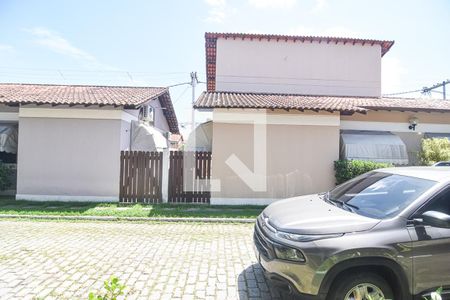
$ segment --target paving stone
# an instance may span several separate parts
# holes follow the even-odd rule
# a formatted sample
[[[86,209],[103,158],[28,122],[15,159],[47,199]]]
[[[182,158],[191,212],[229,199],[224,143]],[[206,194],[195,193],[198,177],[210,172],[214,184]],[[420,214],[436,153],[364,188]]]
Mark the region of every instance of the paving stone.
[[[279,293],[267,284],[260,267],[256,262],[252,246],[252,236],[253,226],[249,224],[160,223],[135,223],[43,222],[23,221],[0,221],[0,231],[2,235],[0,274],[0,299],[86,299],[90,291],[97,292],[103,289],[103,281],[114,275],[126,286],[126,299],[280,299]]]

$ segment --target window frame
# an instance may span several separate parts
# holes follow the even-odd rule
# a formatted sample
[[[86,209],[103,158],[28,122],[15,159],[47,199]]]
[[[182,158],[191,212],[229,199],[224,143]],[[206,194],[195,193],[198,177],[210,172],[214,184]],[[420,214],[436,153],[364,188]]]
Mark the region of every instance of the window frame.
[[[414,211],[408,218],[408,220],[412,220],[416,218],[421,218],[421,215],[419,215],[419,212],[428,205],[432,205],[431,204],[441,193],[450,192],[450,184],[446,184],[433,193],[433,194],[416,209]]]

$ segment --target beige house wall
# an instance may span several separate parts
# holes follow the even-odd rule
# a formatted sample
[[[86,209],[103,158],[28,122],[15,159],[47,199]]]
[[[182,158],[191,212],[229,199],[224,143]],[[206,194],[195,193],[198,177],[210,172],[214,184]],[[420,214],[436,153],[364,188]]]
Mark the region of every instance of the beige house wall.
[[[341,43],[298,42],[273,39],[269,41],[256,39],[229,39],[219,38],[217,42],[216,75],[216,91],[248,92],[292,93],[296,94],[319,95],[372,96],[377,97],[381,96],[381,49],[380,45]]]
[[[335,185],[333,165],[339,154],[339,114],[321,113],[305,113],[276,111],[267,113],[268,124],[266,128],[266,139],[267,163],[266,176],[267,190],[262,192],[255,192],[231,169],[227,162],[231,155],[236,155],[250,170],[254,170],[254,151],[261,151],[254,148],[254,124],[245,124],[243,116],[239,115],[243,111],[235,111],[242,123],[222,122],[216,122],[221,118],[214,117],[213,130],[213,144],[212,179],[220,179],[220,191],[212,192],[211,204],[266,204],[278,199],[326,191]],[[298,120],[297,124],[293,122],[294,118]],[[233,110],[228,111],[233,114]]]
[[[127,130],[126,121],[104,114],[104,111],[99,110],[95,112],[105,117],[105,119],[41,117],[32,117],[19,113],[18,177],[17,188],[17,199],[42,200],[103,201],[118,201],[119,190],[120,150],[126,146],[126,137],[121,131]]]
[[[423,112],[409,112],[387,111],[370,111],[366,114],[356,113],[350,116],[342,116],[341,120],[361,121],[370,122],[389,122],[408,123],[410,119],[416,117],[419,121],[419,127],[421,122],[422,123],[450,124],[450,113],[445,113],[433,112],[429,113]]]

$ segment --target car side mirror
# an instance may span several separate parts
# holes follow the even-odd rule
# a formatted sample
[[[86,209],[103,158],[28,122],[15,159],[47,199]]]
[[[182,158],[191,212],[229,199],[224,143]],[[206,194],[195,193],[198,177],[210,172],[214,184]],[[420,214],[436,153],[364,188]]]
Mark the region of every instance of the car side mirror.
[[[445,214],[445,213],[434,211],[428,211],[422,214],[423,221],[425,224],[440,228],[450,228],[450,215]]]

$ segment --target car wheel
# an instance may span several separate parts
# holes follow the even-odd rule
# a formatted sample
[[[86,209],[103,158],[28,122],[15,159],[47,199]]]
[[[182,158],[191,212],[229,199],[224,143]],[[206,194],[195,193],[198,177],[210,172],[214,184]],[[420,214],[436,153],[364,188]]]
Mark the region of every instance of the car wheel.
[[[347,276],[335,282],[330,290],[327,300],[386,300],[393,299],[393,292],[391,287],[383,277],[373,273],[362,273],[354,275]]]

